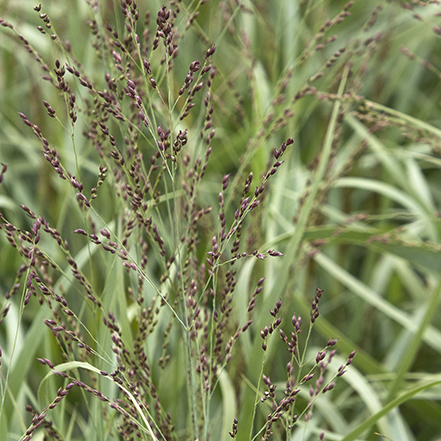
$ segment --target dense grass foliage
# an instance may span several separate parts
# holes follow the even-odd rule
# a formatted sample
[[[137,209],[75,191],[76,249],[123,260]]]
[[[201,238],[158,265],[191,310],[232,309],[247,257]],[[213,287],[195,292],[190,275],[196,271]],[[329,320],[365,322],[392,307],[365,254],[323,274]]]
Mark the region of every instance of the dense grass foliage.
[[[384,1],[208,0],[190,1],[45,0],[41,5],[19,0],[0,4],[0,441],[27,440],[236,440],[440,440],[441,286],[441,87],[441,9],[438,1]]]

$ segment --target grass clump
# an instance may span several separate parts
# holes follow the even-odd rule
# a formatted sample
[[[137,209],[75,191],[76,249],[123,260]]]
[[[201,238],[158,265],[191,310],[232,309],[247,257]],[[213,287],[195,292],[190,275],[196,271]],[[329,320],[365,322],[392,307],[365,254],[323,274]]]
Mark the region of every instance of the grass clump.
[[[1,382],[0,439],[152,439],[156,440],[361,439],[434,440],[441,429],[436,391],[439,386],[440,331],[436,320],[440,294],[439,154],[440,150],[438,66],[439,12],[437,2],[268,2],[217,1],[145,3],[125,0],[118,2],[45,2],[33,7],[19,3],[7,7],[0,17],[2,73],[0,208]]]

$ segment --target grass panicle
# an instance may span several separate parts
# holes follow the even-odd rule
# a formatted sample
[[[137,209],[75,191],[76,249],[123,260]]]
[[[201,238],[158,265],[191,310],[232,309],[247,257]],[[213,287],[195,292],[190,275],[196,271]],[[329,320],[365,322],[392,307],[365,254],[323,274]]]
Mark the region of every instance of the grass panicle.
[[[438,1],[375,2],[199,1],[137,2],[133,0],[56,2],[47,0],[31,8],[19,2],[4,7],[0,24],[0,439],[113,440],[295,440],[354,439],[436,440],[441,430],[437,397],[441,335],[438,324],[440,294],[440,114],[439,62],[440,14]]]

